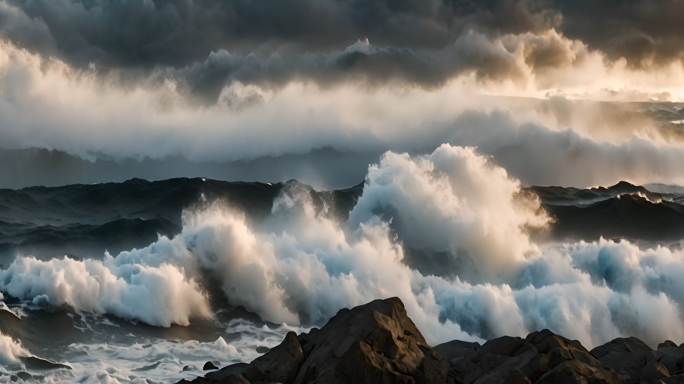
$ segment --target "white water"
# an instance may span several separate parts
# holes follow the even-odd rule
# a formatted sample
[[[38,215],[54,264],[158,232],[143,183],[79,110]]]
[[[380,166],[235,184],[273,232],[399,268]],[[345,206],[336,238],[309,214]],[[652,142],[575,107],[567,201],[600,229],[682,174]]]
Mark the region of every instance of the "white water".
[[[155,338],[142,338],[129,335],[118,343],[73,343],[59,352],[62,356],[61,363],[69,366],[73,369],[42,370],[38,371],[28,369],[20,362],[19,357],[32,355],[21,344],[0,333],[0,382],[11,382],[10,377],[21,371],[44,377],[45,382],[114,383],[139,383],[158,382],[163,383],[176,382],[182,379],[192,379],[205,373],[202,369],[205,363],[209,361],[220,367],[239,362],[248,362],[258,357],[257,347],[271,348],[279,344],[288,331],[307,332],[307,328],[295,328],[284,325],[273,329],[266,326],[259,327],[249,321],[237,319],[227,323],[214,342],[183,341]]]
[[[661,248],[645,250],[627,242],[601,242],[537,246],[530,238],[527,228],[545,226],[548,221],[536,198],[520,196],[520,183],[471,149],[444,145],[429,156],[416,158],[387,152],[379,164],[370,167],[365,189],[347,223],[339,223],[315,211],[303,191],[289,190],[275,201],[271,218],[257,227],[250,226],[242,214],[218,203],[196,212],[185,212],[183,232],[172,239],[163,237],[148,247],[96,261],[17,259],[6,271],[0,271],[0,289],[35,304],[68,305],[83,312],[108,313],[154,325],[182,324],[194,317],[206,317],[209,305],[196,282],[208,277],[216,278],[231,304],[244,307],[271,322],[292,324],[323,323],[341,308],[363,304],[373,299],[400,296],[412,318],[431,344],[454,339],[480,339],[505,335],[523,335],[545,327],[592,347],[619,336],[636,336],[653,345],[666,339],[684,342],[684,321],[679,309],[684,303],[684,252]],[[181,377],[182,366],[222,357],[231,361],[247,361],[257,355],[251,349],[260,342],[275,345],[285,333],[255,329],[248,337],[229,343],[177,344],[156,340],[150,348],[139,346],[71,346],[67,353],[77,375],[100,381],[96,373],[121,380],[134,374],[133,369],[159,362],[160,366],[144,374],[159,378]],[[406,266],[407,247],[420,252],[417,258],[437,272],[420,271]],[[447,267],[441,268],[435,253],[447,255]],[[168,289],[194,302],[178,302]]]

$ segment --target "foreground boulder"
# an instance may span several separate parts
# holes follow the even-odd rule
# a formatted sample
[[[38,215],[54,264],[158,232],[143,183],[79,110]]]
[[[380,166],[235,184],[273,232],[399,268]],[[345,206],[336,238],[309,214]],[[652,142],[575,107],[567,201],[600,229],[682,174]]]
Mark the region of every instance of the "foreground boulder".
[[[661,343],[656,351],[636,338],[616,339],[589,352],[580,342],[557,335],[548,330],[533,332],[525,338],[506,336],[490,340],[482,344],[455,340],[431,348],[406,313],[402,302],[395,297],[340,311],[322,328],[298,336],[290,332],[282,343],[249,364],[241,363],[228,366],[192,381],[198,383],[254,384],[261,383],[308,384],[374,383],[431,384],[533,384],[626,384],[633,383],[684,384],[682,365],[684,361],[684,347],[669,341]]]
[[[672,342],[668,343],[661,343],[658,348],[658,349],[653,352],[655,359],[666,367],[671,375],[680,375],[684,374],[684,344],[677,346]]]
[[[629,383],[684,383],[684,371],[682,366],[684,362],[684,345],[677,347],[675,343],[669,340],[658,345],[658,350],[654,350],[637,338],[619,338],[596,348],[591,351],[605,366],[615,371],[629,376]]]
[[[451,366],[450,376],[457,382],[474,383],[508,383],[512,384],[539,383],[594,383],[611,384],[626,383],[627,377],[605,368],[592,354],[577,341],[567,339],[548,330],[532,333],[525,338],[506,336],[490,340],[481,346],[476,343],[467,343],[454,341],[436,346],[435,350],[443,354]]]
[[[322,329],[298,336],[290,332],[281,344],[249,364],[234,364],[193,381],[199,383],[239,383],[244,384],[267,383],[301,384],[306,383],[410,383],[431,384],[446,383],[450,364],[430,347],[406,313],[403,303],[397,298],[378,300],[359,307],[340,310]]]

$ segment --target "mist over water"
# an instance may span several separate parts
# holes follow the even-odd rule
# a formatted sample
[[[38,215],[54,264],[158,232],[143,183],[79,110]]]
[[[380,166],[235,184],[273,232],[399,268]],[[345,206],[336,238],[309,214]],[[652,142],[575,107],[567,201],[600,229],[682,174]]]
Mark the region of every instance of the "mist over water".
[[[393,81],[368,84],[350,74],[330,83],[305,76],[287,76],[285,81],[252,82],[240,77],[218,84],[215,102],[196,104],[190,80],[161,69],[144,79],[114,70],[104,77],[98,71],[74,68],[54,57],[48,60],[9,42],[0,42],[0,113],[4,118],[0,137],[0,186],[14,188],[41,185],[122,181],[135,177],[158,180],[174,177],[212,177],[217,179],[274,182],[296,179],[323,188],[341,188],[359,183],[369,166],[387,151],[425,156],[445,142],[457,146],[475,146],[526,185],[555,185],[582,187],[614,184],[623,179],[635,183],[684,183],[681,165],[684,158],[681,129],[682,104],[673,89],[668,102],[653,102],[652,95],[684,79],[677,67],[667,83],[661,71],[629,70],[618,65],[605,68],[596,52],[568,53],[572,63],[557,70],[542,71],[523,55],[546,46],[558,47],[560,53],[580,49],[558,34],[550,33],[536,40],[526,34],[493,41],[476,34],[462,38],[454,48],[473,55],[483,50],[494,64],[487,71],[503,70],[501,76],[479,76],[476,67],[461,71],[432,87],[422,87],[410,81]],[[205,66],[188,68],[200,78],[214,66],[232,62],[229,53],[212,54]],[[371,55],[384,50],[365,43],[355,43],[340,55]],[[258,71],[271,68],[268,63],[261,63]],[[612,98],[612,93],[628,96]]]

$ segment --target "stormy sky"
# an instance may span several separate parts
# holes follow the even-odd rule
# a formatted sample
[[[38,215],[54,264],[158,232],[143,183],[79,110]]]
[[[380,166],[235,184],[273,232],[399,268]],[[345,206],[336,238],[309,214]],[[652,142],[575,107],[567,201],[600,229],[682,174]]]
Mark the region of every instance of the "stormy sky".
[[[684,1],[419,0],[255,0],[217,1],[1,0],[0,5],[0,158],[0,186],[55,185],[77,182],[121,181],[131,177],[209,176],[231,180],[277,180],[295,177],[320,186],[341,187],[363,178],[368,166],[387,150],[425,155],[443,143],[474,146],[527,184],[587,186],[612,183],[623,179],[635,182],[684,182],[681,111],[684,94],[684,26],[677,18],[684,10]]]

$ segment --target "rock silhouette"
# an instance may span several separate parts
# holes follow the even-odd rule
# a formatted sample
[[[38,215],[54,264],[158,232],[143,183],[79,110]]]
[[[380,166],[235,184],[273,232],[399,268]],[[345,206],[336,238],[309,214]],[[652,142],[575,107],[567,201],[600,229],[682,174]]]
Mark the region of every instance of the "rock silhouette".
[[[376,301],[351,309],[340,310],[324,327],[298,336],[291,331],[281,344],[250,363],[234,364],[196,379],[192,383],[237,383],[242,384],[275,383],[291,384],[326,383],[339,384],[343,383],[460,384],[466,383],[483,384],[557,384],[571,383],[594,384],[629,384],[633,383],[684,384],[684,345],[678,346],[670,340],[661,343],[655,351],[637,338],[619,338],[589,351],[576,340],[571,340],[547,330],[533,332],[525,338],[506,336],[490,340],[483,344],[454,340],[431,348],[406,313],[403,303],[397,298]]]

